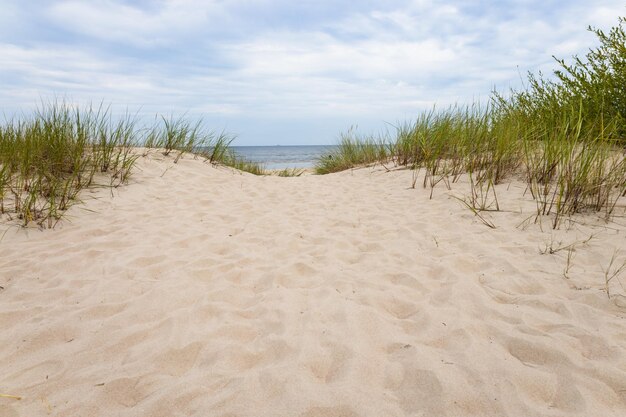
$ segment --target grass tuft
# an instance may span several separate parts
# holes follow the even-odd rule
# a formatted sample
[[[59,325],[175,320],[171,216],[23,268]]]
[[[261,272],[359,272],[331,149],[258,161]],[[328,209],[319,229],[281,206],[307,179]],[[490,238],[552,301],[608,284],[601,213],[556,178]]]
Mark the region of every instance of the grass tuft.
[[[322,174],[344,170],[355,166],[392,160],[398,165],[413,169],[412,188],[416,187],[421,176],[421,186],[430,189],[430,197],[436,185],[443,184],[449,189],[463,174],[469,174],[471,191],[469,196],[461,201],[476,214],[481,211],[500,209],[494,187],[510,176],[524,176],[537,207],[535,221],[542,216],[550,216],[553,228],[558,228],[563,219],[577,213],[590,212],[602,213],[606,220],[611,219],[619,197],[626,196],[626,100],[626,47],[625,18],[619,18],[619,24],[608,33],[589,28],[599,38],[600,46],[590,51],[584,60],[575,56],[573,65],[568,65],[562,60],[556,60],[561,68],[555,71],[556,81],[545,80],[542,76],[528,75],[529,87],[522,91],[512,91],[508,98],[494,92],[489,106],[455,106],[441,111],[433,110],[420,114],[415,121],[396,127],[395,140],[385,143],[369,138],[357,138],[351,130],[343,136],[336,152],[320,158],[316,166],[316,173]]]
[[[274,174],[280,177],[299,177],[305,173],[305,169],[297,168],[285,168],[275,173],[277,174]]]
[[[83,109],[71,106],[64,102],[43,103],[32,117],[22,120],[10,120],[0,127],[0,217],[11,219],[18,219],[24,227],[33,221],[41,227],[53,227],[67,209],[77,201],[77,196],[81,189],[91,186],[96,175],[110,175],[112,183],[120,184],[127,180],[136,158],[129,150],[136,144],[132,118],[128,117],[113,120],[108,109],[102,106]]]
[[[157,148],[166,156],[173,155],[175,163],[187,153],[203,156],[213,164],[222,164],[259,175],[265,174],[263,168],[258,164],[244,160],[235,155],[229,147],[233,137],[223,132],[218,134],[205,128],[202,121],[192,122],[183,118],[157,118],[154,125],[146,129],[138,129],[135,117],[128,114],[113,118],[109,108],[102,105],[81,108],[59,101],[43,104],[32,116],[18,120],[9,120],[0,126],[0,220],[18,220],[24,226],[34,223],[43,228],[53,228],[67,209],[77,202],[80,191],[95,184],[116,187],[127,182],[139,155],[135,148],[139,143],[149,148]]]
[[[326,174],[340,171],[368,164],[382,162],[387,160],[388,154],[387,146],[384,140],[371,137],[363,138],[356,136],[353,127],[346,133],[341,135],[341,139],[339,145],[330,152],[320,157],[317,161],[315,168],[316,174]]]

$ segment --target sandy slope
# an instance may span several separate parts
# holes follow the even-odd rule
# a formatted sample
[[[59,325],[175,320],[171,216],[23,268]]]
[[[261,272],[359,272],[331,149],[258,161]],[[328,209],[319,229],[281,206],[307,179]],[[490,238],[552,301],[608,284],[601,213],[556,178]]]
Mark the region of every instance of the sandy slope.
[[[602,270],[619,247],[619,264],[626,256],[626,218],[607,225],[588,217],[558,233],[535,225],[515,227],[531,214],[535,204],[523,195],[523,185],[512,181],[499,187],[500,204],[509,211],[489,215],[498,228],[489,230],[440,185],[431,201],[425,189],[410,189],[411,172],[364,169],[332,175],[292,178],[254,177],[186,158],[176,165],[156,155],[139,159],[139,168],[130,185],[111,191],[102,189],[82,194],[86,204],[71,208],[68,219],[52,231],[11,228],[0,243],[0,393],[20,395],[23,399],[0,398],[0,416],[438,416],[626,416],[626,297],[607,298]],[[577,245],[567,280],[563,275],[568,251],[542,255],[539,250],[552,240],[556,246],[584,240],[594,233],[592,241]],[[457,183],[452,192],[462,193],[467,187]],[[614,279],[613,292],[625,293]]]

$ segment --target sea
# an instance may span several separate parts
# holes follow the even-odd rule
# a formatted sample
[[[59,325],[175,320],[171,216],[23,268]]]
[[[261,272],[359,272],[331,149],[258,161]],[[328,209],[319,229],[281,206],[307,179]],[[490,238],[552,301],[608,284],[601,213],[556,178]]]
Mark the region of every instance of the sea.
[[[336,146],[330,145],[317,145],[281,146],[230,146],[241,158],[262,164],[265,169],[272,170],[279,170],[287,168],[312,168],[315,164],[318,158],[330,152]]]

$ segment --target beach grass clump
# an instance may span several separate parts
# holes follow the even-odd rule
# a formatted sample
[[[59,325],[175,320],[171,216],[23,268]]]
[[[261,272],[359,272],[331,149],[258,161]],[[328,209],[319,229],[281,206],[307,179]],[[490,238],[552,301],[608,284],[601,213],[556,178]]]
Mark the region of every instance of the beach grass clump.
[[[234,137],[224,132],[218,133],[205,128],[202,121],[192,122],[184,118],[162,117],[151,127],[139,128],[135,117],[129,114],[113,117],[109,108],[102,105],[83,108],[59,101],[43,104],[32,116],[6,121],[0,128],[0,219],[17,220],[24,226],[34,222],[41,227],[52,228],[71,205],[77,202],[80,191],[94,185],[116,187],[127,181],[140,154],[136,150],[136,146],[141,144],[147,147],[158,148],[165,156],[174,155],[174,162],[178,162],[184,154],[189,153],[203,157],[213,164],[222,164],[258,175],[266,174],[263,167],[256,163],[244,160],[235,154],[229,146]]]
[[[327,154],[321,156],[316,162],[315,171],[318,174],[325,174],[337,172],[359,166],[386,161],[389,155],[387,144],[384,139],[376,138],[372,136],[368,137],[360,137],[356,136],[354,129],[350,129],[347,133],[341,134],[340,144]]]
[[[60,218],[63,212],[75,202],[81,189],[91,186],[96,175],[105,174],[110,178],[110,185],[118,185],[127,180],[136,159],[130,149],[136,142],[131,118],[112,119],[109,109],[102,106],[83,109],[61,102],[53,102],[42,105],[33,116],[22,120],[10,120],[0,126],[0,216],[11,219],[17,218],[24,225],[34,222],[43,227],[53,227]]]
[[[506,120],[515,120],[518,126],[516,130],[521,141],[523,151],[521,161],[530,192],[537,204],[537,216],[553,216],[553,227],[557,228],[564,216],[588,211],[604,212],[607,221],[613,213],[617,199],[624,191],[624,181],[626,177],[623,147],[624,143],[622,116],[613,112],[605,112],[600,108],[590,111],[590,103],[597,102],[597,98],[576,96],[562,85],[553,82],[541,81],[531,76],[530,90],[519,93],[515,93],[506,101],[499,96],[495,98],[504,110]]]
[[[257,176],[267,175],[265,168],[260,164],[256,162],[247,160],[239,157],[235,155],[231,155],[224,160],[223,163],[225,165],[240,171],[247,172]]]
[[[201,118],[194,122],[184,117],[176,118],[172,116],[168,117],[161,116],[158,120],[148,131],[143,141],[145,147],[159,149],[165,157],[174,152],[175,156],[174,162],[176,163],[187,153],[191,153],[203,156],[208,159],[213,163],[217,163],[221,161],[224,153],[233,139],[224,132],[218,133],[206,128]]]
[[[230,153],[231,153],[230,145],[235,138],[234,136],[230,135],[223,131],[218,134],[211,133],[204,141],[202,146],[196,146],[196,152],[205,157],[211,164],[228,161],[231,157]]]
[[[245,159],[236,153],[230,146],[235,137],[223,131],[217,134],[211,132],[203,137],[203,141],[194,148],[193,152],[204,157],[209,162],[213,164],[219,164],[231,167],[238,170],[258,175],[266,175],[267,173],[264,167],[259,163]]]
[[[526,90],[512,92],[512,101],[514,105],[531,115],[547,122],[564,108],[579,107],[582,119],[581,130],[599,136],[607,125],[607,121],[615,121],[617,134],[622,144],[626,144],[626,32],[624,28],[625,18],[619,16],[617,25],[611,28],[608,33],[596,28],[588,27],[589,31],[596,35],[599,46],[590,49],[584,57],[574,56],[571,65],[563,59],[556,59],[559,67],[555,70],[553,79],[547,79],[541,74],[528,73],[528,86]]]
[[[277,171],[275,175],[279,176],[280,177],[299,177],[305,173],[305,169],[299,168],[284,168],[284,169]]]
[[[224,153],[221,160],[218,163],[235,169],[241,171],[247,172],[256,175],[260,176],[268,174],[264,166],[257,162],[248,160],[242,157],[235,152],[229,148]]]
[[[603,121],[603,130],[585,124],[582,104],[551,105],[541,117],[514,102],[503,105],[494,101],[491,107],[481,110],[474,106],[463,109],[456,107],[444,111],[424,113],[412,126],[399,128],[393,159],[400,164],[406,164],[414,170],[412,187],[415,187],[419,171],[423,174],[423,187],[432,189],[440,183],[444,183],[448,189],[463,174],[468,174],[471,191],[465,202],[478,211],[500,210],[494,186],[512,176],[525,176],[531,194],[537,204],[537,216],[553,216],[553,228],[558,227],[563,217],[587,211],[603,212],[608,220],[612,214],[618,197],[623,194],[626,177],[624,154],[618,130],[618,119],[609,120],[607,115]]]
[[[543,137],[541,141],[527,140],[524,146],[524,167],[529,190],[537,205],[537,216],[553,215],[553,228],[557,227],[564,216],[588,211],[604,213],[606,220],[610,219],[618,199],[623,192],[626,175],[626,162],[623,151],[618,144],[618,138],[582,130],[582,114],[573,112],[569,117],[564,114],[564,120],[543,132]]]
[[[235,153],[230,146],[235,137],[225,131],[217,132],[206,128],[202,120],[192,122],[184,118],[169,118],[161,117],[161,122],[154,125],[148,132],[143,143],[148,148],[157,148],[166,156],[175,153],[175,164],[185,154],[191,154],[202,157],[212,164],[227,166],[256,175],[266,175],[265,169],[261,164],[244,159]]]
[[[598,29],[588,28],[599,38],[600,46],[591,50],[584,59],[576,57],[571,65],[557,59],[560,68],[554,72],[555,80],[549,80],[540,75],[528,74],[528,89],[512,92],[506,97],[495,92],[489,105],[453,106],[444,110],[433,110],[419,114],[415,121],[397,126],[395,139],[384,146],[349,135],[342,137],[338,150],[333,154],[319,160],[316,167],[316,173],[328,173],[350,168],[364,162],[371,163],[393,160],[397,165],[413,168],[412,187],[416,186],[419,176],[423,175],[422,186],[430,189],[431,198],[436,185],[443,183],[448,189],[464,173],[469,177],[471,191],[462,202],[476,213],[500,209],[494,186],[513,176],[523,177],[537,206],[537,216],[552,216],[552,227],[557,228],[564,217],[590,211],[603,213],[607,220],[611,218],[619,197],[626,195],[626,166],[624,148],[626,140],[626,35],[623,28],[624,18],[620,18],[618,25],[606,33]],[[371,149],[383,149],[387,152],[376,153]]]

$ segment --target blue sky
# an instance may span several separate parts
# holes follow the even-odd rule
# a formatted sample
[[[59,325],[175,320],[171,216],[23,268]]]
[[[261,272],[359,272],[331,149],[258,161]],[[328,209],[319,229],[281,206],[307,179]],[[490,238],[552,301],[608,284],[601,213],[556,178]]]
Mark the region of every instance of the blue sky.
[[[32,111],[40,101],[60,96],[79,104],[104,101],[120,112],[126,110],[152,116],[156,113],[202,117],[208,126],[237,134],[236,145],[311,144],[335,143],[339,133],[355,125],[363,133],[381,132],[396,123],[412,119],[420,110],[486,99],[493,88],[503,91],[520,85],[526,71],[550,73],[555,66],[551,55],[565,58],[583,54],[597,43],[595,37],[584,29],[589,25],[607,29],[616,24],[618,16],[626,15],[626,8],[621,0],[521,1],[358,1],[172,0],[150,1],[99,0],[85,1],[0,0],[0,106],[5,116]]]

